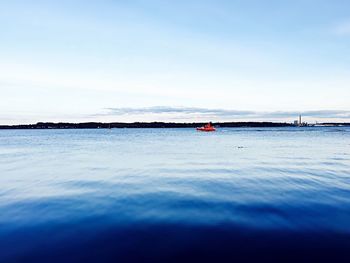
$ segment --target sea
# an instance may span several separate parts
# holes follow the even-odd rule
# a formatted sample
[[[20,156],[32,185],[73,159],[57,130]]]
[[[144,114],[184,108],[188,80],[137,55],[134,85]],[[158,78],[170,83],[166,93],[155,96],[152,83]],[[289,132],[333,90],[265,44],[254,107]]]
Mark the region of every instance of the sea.
[[[189,128],[169,129],[86,129],[0,130],[0,262],[65,262],[275,262],[350,262],[350,127],[285,127],[281,128],[220,128],[215,132],[208,133]]]

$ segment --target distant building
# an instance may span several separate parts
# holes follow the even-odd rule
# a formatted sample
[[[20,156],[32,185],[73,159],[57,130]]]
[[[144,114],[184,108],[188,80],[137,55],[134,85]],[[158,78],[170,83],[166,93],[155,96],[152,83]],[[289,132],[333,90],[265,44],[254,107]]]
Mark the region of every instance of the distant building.
[[[309,126],[307,122],[302,122],[302,117],[300,114],[298,120],[294,120],[293,125],[296,126],[300,127],[305,126]]]

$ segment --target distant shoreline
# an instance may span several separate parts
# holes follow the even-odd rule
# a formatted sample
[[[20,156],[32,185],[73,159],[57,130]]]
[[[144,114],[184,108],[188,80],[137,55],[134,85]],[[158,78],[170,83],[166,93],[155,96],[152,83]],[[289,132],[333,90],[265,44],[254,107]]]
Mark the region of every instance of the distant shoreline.
[[[161,122],[141,122],[125,123],[119,122],[105,123],[97,122],[75,123],[67,123],[61,122],[57,123],[47,122],[41,122],[34,124],[5,125],[0,125],[0,129],[96,129],[100,128],[104,129],[113,128],[193,128],[205,125],[205,122],[183,123]],[[228,128],[253,127],[292,127],[296,126],[290,123],[270,122],[214,122],[213,125],[216,126]],[[350,126],[350,123],[320,123],[316,125],[318,126]],[[308,125],[311,126],[315,126],[315,125]]]

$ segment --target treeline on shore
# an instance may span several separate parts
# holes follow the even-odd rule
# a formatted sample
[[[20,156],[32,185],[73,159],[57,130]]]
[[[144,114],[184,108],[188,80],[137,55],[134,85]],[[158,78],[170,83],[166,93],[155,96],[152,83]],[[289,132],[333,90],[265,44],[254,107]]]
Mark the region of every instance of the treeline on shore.
[[[41,122],[34,124],[12,125],[0,125],[0,129],[85,129],[108,128],[193,128],[205,125],[205,123],[197,122],[199,123],[182,123],[160,122],[145,122],[123,123],[119,122],[107,123],[94,122],[78,123],[64,123]],[[217,122],[212,124],[215,126],[226,127],[285,127],[292,126],[292,124],[286,123],[264,122]]]
[[[79,129],[116,128],[193,128],[202,126],[206,124],[202,122],[184,123],[160,122],[144,122],[124,123],[120,122],[106,123],[97,122],[75,123],[69,123],[61,122],[57,123],[49,122],[39,122],[35,124],[6,125],[0,125],[0,129]],[[214,122],[213,125],[220,127],[286,127],[295,126],[290,123],[268,122]],[[350,126],[350,123],[323,123],[317,125],[334,126]]]

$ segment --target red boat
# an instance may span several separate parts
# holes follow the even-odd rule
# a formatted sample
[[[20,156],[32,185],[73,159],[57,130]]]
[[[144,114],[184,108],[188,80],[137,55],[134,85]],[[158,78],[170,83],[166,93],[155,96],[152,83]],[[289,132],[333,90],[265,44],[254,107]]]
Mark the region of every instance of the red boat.
[[[213,126],[209,123],[204,126],[202,127],[197,127],[196,130],[198,131],[202,131],[209,132],[216,131],[215,127]]]

